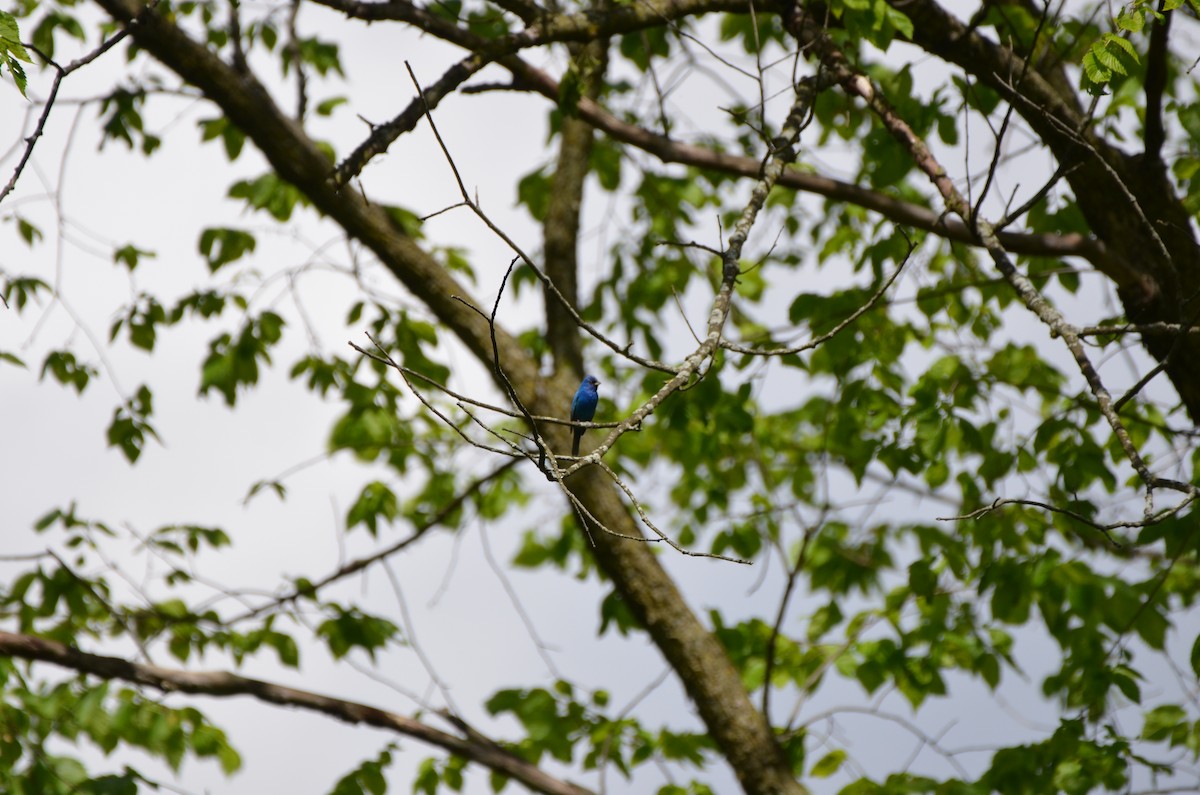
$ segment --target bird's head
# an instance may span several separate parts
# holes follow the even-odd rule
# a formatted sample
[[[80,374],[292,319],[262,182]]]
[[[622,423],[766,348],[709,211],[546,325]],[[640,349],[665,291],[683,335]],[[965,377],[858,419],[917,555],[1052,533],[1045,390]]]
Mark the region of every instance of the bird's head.
[[[589,385],[594,389],[598,388],[601,382],[593,375],[588,374],[584,379],[584,383]]]

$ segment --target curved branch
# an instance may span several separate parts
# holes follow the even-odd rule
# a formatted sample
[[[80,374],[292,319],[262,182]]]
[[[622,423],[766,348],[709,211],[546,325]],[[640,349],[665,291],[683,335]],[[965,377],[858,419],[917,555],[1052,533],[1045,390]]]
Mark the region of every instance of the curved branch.
[[[370,22],[384,20],[404,22],[473,53],[453,66],[441,79],[427,90],[431,109],[447,94],[486,65],[527,48],[558,42],[591,44],[597,56],[603,56],[606,48],[599,44],[610,36],[668,23],[687,16],[722,10],[730,11],[745,10],[745,4],[739,0],[648,0],[632,5],[606,5],[604,9],[575,14],[543,15],[541,25],[532,25],[523,31],[496,39],[484,37],[404,0],[389,0],[381,3],[356,0],[315,0],[319,4],[341,12],[348,17]],[[383,152],[400,135],[411,130],[422,114],[421,105],[415,100],[392,121],[374,128],[369,138],[334,170],[334,185],[341,187],[360,172],[371,158]],[[526,22],[528,14],[520,14]]]
[[[465,729],[466,738],[446,733],[417,720],[360,703],[336,698],[222,671],[195,672],[137,663],[122,658],[92,654],[57,642],[29,635],[0,632],[0,655],[49,663],[107,680],[120,680],[157,689],[167,693],[176,692],[222,697],[245,695],[264,702],[321,713],[350,724],[366,724],[420,740],[518,781],[533,791],[550,795],[592,795],[591,791],[554,777],[476,733]]]
[[[1030,68],[1026,60],[1009,48],[991,41],[966,25],[934,0],[889,0],[890,4],[907,15],[912,20],[914,29],[912,42],[926,51],[961,67],[1007,97],[1014,92],[1006,82],[1022,74],[1021,92],[1046,115],[1064,123],[1067,129],[1083,133],[1087,119],[1076,96],[1063,96],[1036,68]],[[1017,108],[1047,141],[1064,139],[1063,129],[1048,129],[1046,121]]]
[[[25,140],[26,146],[8,182],[0,191],[0,203],[11,193],[30,159],[37,142],[42,136],[51,111],[54,106],[62,82],[71,74],[92,62],[107,52],[127,36],[127,31],[119,31],[103,41],[96,49],[63,67],[30,44],[27,48],[36,53],[49,66],[55,71],[55,76],[41,114],[31,135],[27,136]]]
[[[961,220],[873,190],[825,176],[791,169],[779,176],[778,185],[856,205],[875,212],[898,224],[928,231],[951,241],[981,246],[982,242]],[[617,118],[595,102],[581,98],[577,107],[580,116],[615,140],[631,145],[653,155],[665,163],[674,163],[756,178],[761,166],[760,161],[674,140]],[[1133,269],[1100,241],[1075,233],[1061,235],[1000,232],[998,238],[1007,251],[1020,255],[1054,257],[1076,256],[1084,259],[1113,279]],[[559,88],[553,77],[514,56],[499,60],[519,80],[513,89],[528,89],[556,102]]]
[[[532,24],[533,21],[545,15],[547,11],[535,2],[531,0],[491,0],[496,5],[517,16],[526,24]]]
[[[888,0],[910,17],[914,24],[913,43],[950,63],[956,64],[999,93],[1020,114],[1054,154],[1060,165],[1069,169],[1066,175],[1081,209],[1096,233],[1117,249],[1124,243],[1135,255],[1123,252],[1136,265],[1122,274],[1108,274],[1137,302],[1150,302],[1161,292],[1178,293],[1178,277],[1170,249],[1145,209],[1156,205],[1147,200],[1145,179],[1139,174],[1131,156],[1093,132],[1090,114],[1085,114],[1074,95],[1065,96],[1010,48],[994,43],[967,27],[935,0]],[[1193,253],[1196,241],[1190,236],[1190,222],[1185,218],[1169,220],[1180,229],[1173,234]],[[1162,178],[1156,178],[1149,189],[1167,194],[1156,201],[1165,212],[1172,212],[1162,200],[1175,194]],[[1147,261],[1145,245],[1153,245],[1159,262]]]

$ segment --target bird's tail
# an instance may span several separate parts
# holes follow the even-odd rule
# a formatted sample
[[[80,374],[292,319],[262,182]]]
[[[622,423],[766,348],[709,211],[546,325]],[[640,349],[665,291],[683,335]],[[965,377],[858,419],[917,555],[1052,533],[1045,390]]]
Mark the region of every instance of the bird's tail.
[[[579,456],[579,451],[581,438],[585,430],[584,428],[573,428],[573,437],[572,456]]]

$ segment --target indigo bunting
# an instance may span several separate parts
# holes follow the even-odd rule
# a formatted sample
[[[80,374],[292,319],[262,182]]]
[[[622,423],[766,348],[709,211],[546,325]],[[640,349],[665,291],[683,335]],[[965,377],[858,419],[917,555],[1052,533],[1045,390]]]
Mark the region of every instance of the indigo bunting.
[[[591,421],[595,415],[598,401],[598,387],[600,383],[594,375],[586,375],[580,385],[572,401],[570,419],[580,421]],[[586,429],[581,427],[574,427],[573,432],[573,439],[572,456],[578,456],[581,437]]]

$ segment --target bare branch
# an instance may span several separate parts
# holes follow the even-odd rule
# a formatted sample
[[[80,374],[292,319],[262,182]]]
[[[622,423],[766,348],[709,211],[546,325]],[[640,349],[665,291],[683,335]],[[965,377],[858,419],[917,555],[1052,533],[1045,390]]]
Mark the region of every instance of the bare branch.
[[[701,375],[701,368],[722,344],[725,322],[730,312],[734,286],[741,271],[739,263],[742,249],[759,212],[787,163],[795,157],[795,147],[816,95],[826,84],[825,75],[804,79],[796,88],[797,97],[781,130],[772,145],[773,151],[762,172],[722,254],[722,276],[717,295],[711,307],[705,336],[699,346],[686,358],[673,377],[607,436],[593,452],[567,470],[567,476],[591,460],[599,460],[626,430],[643,422],[672,394],[688,386],[692,379]]]

